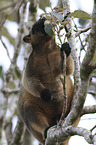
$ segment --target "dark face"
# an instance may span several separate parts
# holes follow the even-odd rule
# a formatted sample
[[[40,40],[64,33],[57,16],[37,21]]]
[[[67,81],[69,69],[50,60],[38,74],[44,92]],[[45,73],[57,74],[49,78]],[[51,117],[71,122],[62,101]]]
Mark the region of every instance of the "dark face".
[[[46,19],[44,16],[43,18],[41,18],[37,21],[35,22],[33,26],[31,31],[30,31],[29,35],[26,35],[23,39],[23,41],[27,43],[31,43],[32,45],[35,44],[36,46],[36,42],[38,45],[38,43],[43,42],[43,43],[48,41],[52,39],[52,36],[50,36],[45,32],[44,27],[44,23]]]
[[[37,21],[35,22],[32,28],[32,33],[33,35],[39,32],[43,34],[47,35],[44,30],[44,23],[46,19],[44,16],[43,18],[41,18]]]

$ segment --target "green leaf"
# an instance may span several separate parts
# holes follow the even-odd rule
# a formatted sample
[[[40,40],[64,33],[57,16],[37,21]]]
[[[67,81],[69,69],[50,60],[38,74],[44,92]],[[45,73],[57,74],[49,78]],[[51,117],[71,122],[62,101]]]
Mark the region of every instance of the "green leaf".
[[[61,23],[63,19],[63,15],[59,13],[53,13],[53,16],[57,18]]]
[[[49,23],[50,24],[45,24],[45,25],[44,29],[47,34],[51,36],[55,35],[54,34],[54,32],[53,32],[51,24]]]
[[[81,10],[75,10],[75,11],[69,14],[69,16],[73,16],[74,18],[87,19],[92,19],[90,15],[86,12]]]
[[[64,8],[60,8],[57,10],[62,11],[67,10]]]

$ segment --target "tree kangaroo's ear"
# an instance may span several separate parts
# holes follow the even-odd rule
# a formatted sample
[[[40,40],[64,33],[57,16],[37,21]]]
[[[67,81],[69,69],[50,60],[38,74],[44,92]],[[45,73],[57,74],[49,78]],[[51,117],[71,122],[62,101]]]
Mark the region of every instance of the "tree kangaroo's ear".
[[[31,39],[32,41],[31,36],[30,34],[25,36],[24,35],[23,41],[27,43],[31,43]]]

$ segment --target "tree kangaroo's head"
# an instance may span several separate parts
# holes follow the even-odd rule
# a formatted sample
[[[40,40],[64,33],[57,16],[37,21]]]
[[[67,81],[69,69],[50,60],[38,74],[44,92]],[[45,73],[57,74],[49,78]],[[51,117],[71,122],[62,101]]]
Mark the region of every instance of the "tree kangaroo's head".
[[[42,18],[41,18],[33,24],[32,28],[29,34],[25,36],[24,35],[23,41],[24,39],[24,42],[33,44],[31,45],[34,46],[36,45],[37,46],[45,43],[50,41],[54,39],[54,36],[51,36],[46,33],[44,29],[45,26],[44,23],[46,20],[46,18],[44,17]]]

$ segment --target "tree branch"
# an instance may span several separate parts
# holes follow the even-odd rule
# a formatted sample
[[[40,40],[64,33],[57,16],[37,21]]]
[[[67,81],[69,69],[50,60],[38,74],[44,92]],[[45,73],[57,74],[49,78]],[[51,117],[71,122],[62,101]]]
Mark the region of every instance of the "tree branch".
[[[10,141],[9,145],[21,145],[22,141],[22,137],[24,133],[24,125],[20,118],[18,118],[18,121],[14,132],[13,135],[11,142]]]
[[[96,91],[88,91],[88,94],[90,94],[94,96],[96,96]]]
[[[13,2],[6,6],[0,8],[0,12],[1,11],[5,10],[13,6],[18,3],[19,0],[18,0],[14,2]]]
[[[56,128],[55,127],[54,127],[50,129],[50,133],[48,129],[48,139],[46,141],[45,145],[52,145],[57,142],[61,142],[66,140],[66,138],[67,140],[69,136],[78,135],[84,137],[84,138],[89,144],[93,144],[93,137],[91,131],[88,130],[80,127],[71,126],[65,127],[67,128],[63,127],[61,130],[61,127]],[[54,133],[54,128],[55,128],[55,130],[55,131]]]
[[[63,54],[64,58],[63,63],[63,73],[64,77],[62,78],[64,78],[63,82],[63,86],[64,98],[64,104],[62,114],[60,119],[58,125],[62,124],[62,120],[64,120],[66,110],[67,106],[67,100],[66,87],[66,55],[64,51]]]
[[[24,27],[25,15],[27,2],[25,0],[25,5],[24,2],[20,8],[20,18],[19,29],[17,37],[15,43],[15,50],[13,58],[11,62],[12,64],[16,64],[19,53],[20,53],[22,41],[23,39],[22,40],[23,37]]]
[[[2,16],[0,24],[0,29],[1,29],[7,17],[14,13],[17,9],[18,11],[18,9],[20,6],[23,0],[19,0],[18,2],[13,9],[9,12],[7,13],[9,14],[4,15],[6,14],[2,14]]]
[[[96,133],[93,138],[93,145],[96,145]]]
[[[95,53],[96,47],[96,36],[95,38],[96,34],[96,5],[94,2],[94,6],[92,16],[92,22],[91,31],[89,37],[89,45],[86,53],[83,61],[81,67],[81,72],[82,76],[89,77],[87,76],[91,74],[90,73],[89,70],[90,72],[90,67],[87,66],[91,63]],[[87,69],[87,73],[86,71]]]
[[[90,71],[89,68],[89,66],[88,66],[90,62],[91,62],[94,55],[96,44],[95,38],[96,34],[96,14],[95,16],[96,10],[96,4],[94,7],[93,13],[93,17],[91,34],[93,33],[95,35],[91,35],[90,38],[92,40],[89,40],[89,46],[91,47],[88,47],[88,50],[82,64],[81,69],[81,82],[82,83],[78,83],[79,79],[78,80],[79,75],[77,75],[75,76],[77,81],[76,82],[77,86],[79,84],[79,88],[79,89],[74,91],[76,91],[75,97],[74,95],[74,100],[72,109],[67,117],[64,122],[63,126],[65,126],[65,127],[74,123],[74,121],[75,121],[82,110],[86,97],[88,88],[89,75],[90,74],[86,72]],[[78,73],[79,69],[78,71],[77,67],[75,67],[76,72],[75,70],[74,74],[80,74]],[[91,45],[92,44],[90,44],[93,40],[92,48]],[[74,65],[76,66],[76,64]],[[75,87],[77,88],[78,88],[78,87]]]
[[[10,61],[11,61],[10,55],[9,54],[8,49],[6,45],[2,39],[1,37],[0,39],[1,41],[3,46],[4,46],[5,49],[7,53],[7,55]]]
[[[96,15],[95,17],[96,6],[94,6],[93,14],[93,18],[91,30],[90,36],[89,45],[87,52],[82,64],[81,69],[81,75],[80,72],[80,68],[79,61],[78,57],[77,52],[75,41],[74,33],[73,31],[72,24],[70,21],[68,24],[68,29],[71,33],[72,34],[68,39],[68,41],[72,49],[72,56],[74,60],[75,69],[74,74],[74,83],[75,87],[74,98],[71,111],[70,112],[63,122],[62,128],[61,130],[61,126],[56,128],[56,126],[48,130],[48,137],[46,141],[46,145],[51,145],[57,142],[61,142],[66,140],[67,138],[68,140],[69,135],[73,135],[78,134],[76,135],[84,136],[84,137],[89,143],[93,143],[92,139],[93,140],[91,132],[85,129],[80,128],[71,126],[70,128],[70,124],[71,125],[74,123],[79,116],[82,110],[86,97],[88,89],[89,77],[89,76],[92,72],[92,69],[90,72],[90,62],[91,62],[94,55],[96,44],[95,38],[96,34]],[[63,4],[66,9],[66,11],[70,11],[69,2],[69,0],[62,0]],[[93,42],[93,44],[91,43]],[[88,62],[87,60],[88,58]],[[91,45],[92,44],[92,47]]]
[[[87,26],[89,27],[82,29],[75,34],[75,38],[76,37],[85,32],[86,32],[91,29],[91,26]]]
[[[8,95],[14,93],[15,94],[19,93],[20,88],[11,89],[9,88],[4,88],[1,90],[4,94],[8,94]],[[6,95],[5,95],[5,96],[6,96]]]
[[[80,69],[79,60],[78,58],[76,45],[75,40],[75,35],[73,30],[73,26],[71,21],[69,21],[68,25],[68,29],[71,34],[71,35],[72,36],[68,37],[68,41],[70,45],[70,46],[72,49],[72,54],[71,52],[74,62],[75,69],[74,72],[74,82],[75,90],[74,94],[75,94],[74,96],[73,105],[72,109],[70,113],[67,117],[64,122],[64,126],[68,127],[67,126],[72,124],[73,124],[73,123],[77,118],[79,114],[80,113],[75,113],[78,111],[74,109],[77,109],[74,107],[76,107],[75,103],[76,104],[81,100],[78,100],[78,92],[80,88],[81,84],[80,75]],[[66,11],[70,11],[70,9],[69,0],[64,0],[62,1],[64,6],[65,8],[66,6]],[[79,107],[78,105],[77,107]]]
[[[81,116],[85,115],[86,114],[96,113],[96,105],[91,105],[93,106],[89,105],[91,106],[85,106],[82,111],[80,115]]]
[[[76,93],[74,97],[75,103],[74,103],[71,111],[65,120],[63,126],[65,127],[69,125],[73,124],[74,120],[76,120],[78,116],[82,110],[86,97],[87,93],[88,85],[89,77],[88,73],[86,78],[86,68],[87,67],[88,67],[87,70],[89,67],[88,68],[89,63],[91,62],[94,55],[96,44],[95,38],[96,34],[96,14],[95,16],[96,12],[96,4],[94,7],[93,13],[93,17],[91,34],[93,33],[95,35],[91,35],[90,38],[92,40],[89,40],[89,46],[91,47],[88,47],[88,50],[82,64],[81,69],[81,73],[82,71],[80,78],[81,76],[81,85],[79,85],[79,90],[76,90]],[[79,69],[75,68],[76,69],[75,74],[79,74],[77,72],[78,70]],[[92,48],[91,46],[91,42],[93,41]],[[78,81],[75,83],[78,84],[79,84]],[[76,76],[76,78],[79,76],[80,75]],[[84,66],[86,65],[86,67]],[[79,80],[78,78],[77,81],[78,79]]]
[[[93,137],[91,131],[88,130],[80,127],[70,126],[69,126],[67,130],[67,132],[70,136],[77,135],[84,137],[85,140],[90,144],[92,144],[94,142],[92,141]]]

